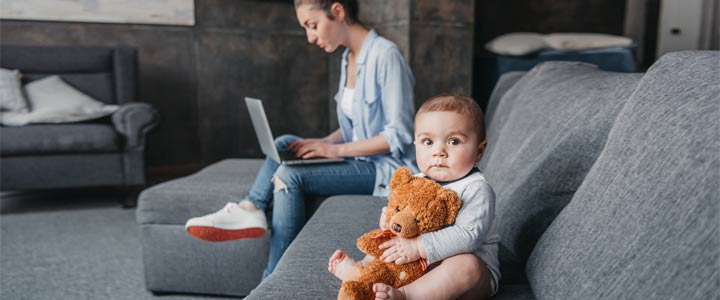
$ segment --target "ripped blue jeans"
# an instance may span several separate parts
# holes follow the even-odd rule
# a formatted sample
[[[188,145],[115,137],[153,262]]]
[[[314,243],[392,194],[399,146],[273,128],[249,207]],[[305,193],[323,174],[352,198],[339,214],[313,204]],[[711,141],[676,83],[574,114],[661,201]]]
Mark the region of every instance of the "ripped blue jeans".
[[[372,194],[374,188],[376,173],[375,164],[371,162],[351,159],[338,163],[299,165],[281,165],[270,158],[266,158],[247,197],[258,209],[265,210],[273,201],[270,250],[267,268],[264,272],[263,278],[267,277],[274,269],[277,263],[285,251],[304,225],[305,221],[305,194],[327,196],[342,194]],[[292,142],[302,138],[292,135],[283,135],[275,139],[275,144],[278,150],[286,150]],[[274,177],[279,178],[287,187],[275,191]]]

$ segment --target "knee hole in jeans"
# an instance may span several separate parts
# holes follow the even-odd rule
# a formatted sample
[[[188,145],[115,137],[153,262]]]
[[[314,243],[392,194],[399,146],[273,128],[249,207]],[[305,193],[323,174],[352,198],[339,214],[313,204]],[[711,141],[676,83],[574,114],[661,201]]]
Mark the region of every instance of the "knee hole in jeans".
[[[283,190],[287,192],[287,186],[278,176],[274,176],[273,178],[274,186],[274,191],[278,191]]]

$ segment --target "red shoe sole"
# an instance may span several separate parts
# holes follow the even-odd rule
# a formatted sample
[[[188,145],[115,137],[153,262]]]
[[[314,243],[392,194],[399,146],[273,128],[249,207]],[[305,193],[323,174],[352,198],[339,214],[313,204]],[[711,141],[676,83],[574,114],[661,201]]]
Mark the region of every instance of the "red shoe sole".
[[[249,238],[258,238],[263,236],[266,230],[262,228],[248,228],[237,230],[218,229],[214,227],[198,226],[192,226],[187,228],[187,232],[192,236],[199,239],[212,242],[218,242]]]

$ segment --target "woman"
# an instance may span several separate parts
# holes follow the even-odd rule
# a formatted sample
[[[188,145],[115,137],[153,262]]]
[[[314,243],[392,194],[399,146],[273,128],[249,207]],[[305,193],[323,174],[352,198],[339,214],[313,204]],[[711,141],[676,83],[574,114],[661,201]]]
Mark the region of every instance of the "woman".
[[[267,226],[264,210],[274,200],[269,262],[262,277],[267,277],[274,269],[277,262],[305,223],[304,195],[371,194],[378,196],[388,195],[389,181],[393,171],[400,166],[410,167],[413,172],[419,172],[415,163],[412,124],[414,112],[413,90],[414,78],[396,45],[381,37],[358,21],[358,6],[356,0],[295,0],[296,15],[300,24],[305,30],[309,42],[330,53],[343,45],[346,49],[342,56],[341,73],[338,92],[335,97],[340,128],[321,139],[304,139],[286,134],[275,140],[278,150],[289,149],[304,158],[322,157],[333,158],[347,158],[341,163],[291,166],[278,164],[267,157],[246,199],[236,203],[229,203],[218,212],[189,220],[185,226],[190,234],[203,240],[218,241],[262,236]]]

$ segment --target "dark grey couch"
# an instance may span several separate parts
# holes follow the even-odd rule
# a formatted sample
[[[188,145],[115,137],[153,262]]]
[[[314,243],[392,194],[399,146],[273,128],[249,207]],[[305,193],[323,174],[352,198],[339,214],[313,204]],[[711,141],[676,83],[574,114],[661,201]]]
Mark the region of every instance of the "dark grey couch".
[[[126,187],[141,186],[145,184],[145,171],[144,154],[146,134],[158,123],[158,114],[152,106],[146,103],[137,102],[137,54],[135,49],[124,47],[86,47],[1,45],[0,50],[0,63],[3,68],[20,70],[23,75],[23,83],[56,74],[79,90],[104,103],[120,105],[120,109],[110,117],[88,122],[61,124],[41,124],[16,127],[1,127],[0,152],[1,160],[0,187],[4,190],[20,190],[100,186],[117,186]]]
[[[503,277],[499,294],[492,299],[716,299],[720,281],[719,271],[720,241],[718,222],[720,167],[720,76],[718,52],[680,52],[664,56],[645,74],[612,73],[581,63],[547,62],[526,73],[511,73],[502,77],[492,94],[487,113],[489,148],[480,165],[497,193],[496,218],[501,241],[500,259]],[[190,216],[209,212],[245,193],[260,162],[254,160],[226,160],[195,175],[144,191],[138,211],[148,288],[203,293],[242,294],[248,277],[258,278],[266,257],[267,240],[243,241],[212,244],[195,241],[184,233],[181,224]],[[362,257],[353,242],[361,234],[377,226],[378,215],[386,200],[377,197],[348,195],[328,198],[320,206],[281,259],[273,274],[252,290],[246,299],[334,299],[341,283],[327,272],[327,260],[336,248],[348,250],[353,257]],[[160,244],[182,246],[161,250]],[[262,251],[253,255],[249,247],[256,247]],[[174,262],[171,268],[160,261]]]

